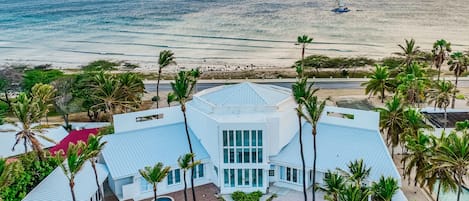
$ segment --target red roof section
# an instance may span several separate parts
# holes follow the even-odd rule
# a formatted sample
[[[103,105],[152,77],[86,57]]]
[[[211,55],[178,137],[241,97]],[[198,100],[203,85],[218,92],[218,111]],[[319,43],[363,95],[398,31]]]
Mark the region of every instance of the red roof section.
[[[74,143],[75,145],[78,141],[82,141],[86,143],[88,139],[88,136],[92,134],[95,135],[98,133],[99,129],[97,128],[91,128],[93,129],[88,129],[76,130],[72,131],[56,145],[50,149],[49,150],[52,155],[55,155],[56,151],[63,150],[65,154],[67,152],[69,143]]]

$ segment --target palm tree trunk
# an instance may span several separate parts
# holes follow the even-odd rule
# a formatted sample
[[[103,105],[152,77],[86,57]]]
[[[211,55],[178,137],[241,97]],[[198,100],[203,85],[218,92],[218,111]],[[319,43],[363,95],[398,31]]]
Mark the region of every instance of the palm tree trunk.
[[[384,103],[385,94],[385,90],[383,85],[383,88],[381,90],[381,103]]]
[[[457,89],[458,79],[459,76],[456,74],[455,85],[455,89],[453,91],[453,95],[452,99],[451,108],[454,109],[455,107],[455,98]]]
[[[303,188],[304,200],[307,201],[306,183],[306,170],[305,163],[303,146],[302,133],[302,126],[301,119],[301,115],[298,111],[297,115],[298,115],[299,133],[300,152],[302,163],[302,182]]]
[[[439,83],[441,71],[441,64],[439,64],[438,67],[438,75],[437,80]]]
[[[185,169],[183,173],[184,185],[184,200],[187,201],[188,201],[187,196],[187,186],[186,175],[186,171]]]
[[[444,116],[445,120],[444,125],[444,132],[447,126],[447,110],[445,106],[444,111]]]
[[[157,201],[157,185],[155,182],[153,185],[154,199],[154,201]]]
[[[76,201],[76,198],[74,190],[74,183],[73,178],[69,180],[69,184],[72,197],[72,200],[75,201]]]
[[[187,120],[185,103],[182,103],[181,105],[181,109],[183,113],[184,120],[185,126],[186,135],[188,142],[191,155],[192,154],[194,154],[193,150],[189,133],[188,129],[188,125]],[[195,169],[193,168],[191,168],[191,186],[193,201],[196,201],[195,190],[194,185],[194,181]],[[194,164],[194,157],[192,157],[191,160],[192,164]]]
[[[160,99],[159,94],[159,86],[161,77],[161,73],[162,71],[160,66],[158,73],[157,84],[156,88],[157,92],[157,100],[156,102],[157,106],[157,110],[159,107],[159,103]]]
[[[459,174],[458,179],[458,190],[457,201],[461,201],[460,200],[462,189],[462,181],[463,177],[462,179],[462,174]]]
[[[101,200],[104,200],[104,196],[102,194],[100,186],[97,172],[96,168],[96,164],[94,160],[94,158],[90,159],[91,164],[94,172],[96,184],[98,189],[99,196],[103,199]]]
[[[437,196],[436,201],[439,201],[439,197],[441,189],[441,181],[439,181],[437,193]]]
[[[314,150],[313,167],[313,171],[312,184],[313,182],[312,191],[312,200],[315,201],[316,180],[316,164],[317,154],[316,137],[316,125],[314,125],[313,132],[313,144]]]

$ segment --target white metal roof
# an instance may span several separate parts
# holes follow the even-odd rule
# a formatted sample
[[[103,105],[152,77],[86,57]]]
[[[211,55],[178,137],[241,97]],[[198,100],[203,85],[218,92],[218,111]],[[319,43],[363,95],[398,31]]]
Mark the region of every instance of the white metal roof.
[[[382,139],[378,131],[335,125],[327,123],[319,123],[317,135],[317,170],[324,172],[328,170],[336,170],[336,168],[347,170],[347,164],[351,161],[359,159],[363,159],[366,165],[371,168],[371,172],[370,177],[371,181],[378,181],[381,176],[391,176],[395,178],[400,182],[400,176]],[[278,155],[271,157],[271,161],[280,164],[289,165],[293,167],[301,167],[301,161],[299,153],[299,135],[297,133],[290,143],[282,149]],[[313,144],[312,129],[310,124],[305,123],[303,127],[303,139],[305,154],[306,167],[312,170],[313,160]]]
[[[272,106],[276,105],[280,103],[291,96],[290,90],[286,88],[271,85],[248,83],[250,82],[244,82],[244,83],[232,85],[225,85],[202,91],[195,95],[211,104],[219,106],[234,105],[254,105],[263,106],[268,105]]]
[[[22,139],[16,147],[14,151],[11,150],[16,140],[15,134],[20,131],[20,127],[15,126],[10,124],[6,124],[1,126],[0,125],[0,130],[5,132],[0,132],[0,157],[9,157],[18,155],[24,153],[24,147]],[[61,126],[53,128],[45,129],[44,130],[43,134],[47,137],[53,140],[58,143],[59,142],[68,135],[68,132]],[[37,137],[39,141],[43,146],[44,148],[48,148],[56,145],[39,137]],[[28,150],[31,151],[30,145],[28,145]]]
[[[110,135],[105,136],[103,140],[107,142],[102,154],[111,175],[113,179],[117,179],[138,174],[138,170],[146,166],[152,166],[159,161],[168,166],[176,167],[178,157],[189,152],[189,148],[185,132],[184,123],[175,124],[160,126]],[[209,158],[209,155],[194,134],[190,130],[190,135],[194,152],[197,160]]]
[[[59,166],[39,184],[22,200],[25,201],[71,201],[72,199],[68,180],[63,171]],[[94,195],[98,188],[97,188],[93,169],[92,168],[90,162],[86,162],[82,170],[76,175],[75,180],[75,185],[74,189],[77,201],[89,201],[90,197]],[[107,178],[108,172],[105,165],[100,164],[96,164],[97,171],[98,175],[98,180],[102,183]]]

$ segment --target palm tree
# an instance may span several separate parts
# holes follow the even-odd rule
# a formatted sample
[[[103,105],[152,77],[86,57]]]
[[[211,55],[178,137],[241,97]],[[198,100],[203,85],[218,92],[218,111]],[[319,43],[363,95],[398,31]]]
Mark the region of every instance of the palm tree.
[[[30,144],[33,150],[37,152],[39,159],[42,160],[43,156],[42,146],[36,137],[40,137],[48,141],[55,143],[50,139],[41,133],[43,131],[37,127],[33,127],[33,123],[39,122],[43,114],[44,114],[40,107],[38,102],[29,97],[28,97],[26,93],[20,93],[17,97],[16,102],[12,104],[13,113],[18,120],[22,126],[22,130],[15,134],[16,139],[15,143],[12,148],[13,152],[18,143],[22,140],[25,148],[25,154],[28,150],[28,144]]]
[[[80,141],[76,144],[70,143],[68,147],[65,160],[63,163],[59,163],[59,165],[62,169],[64,173],[69,181],[69,185],[73,201],[76,201],[76,198],[74,190],[75,182],[75,177],[82,168],[85,163],[87,159],[85,155],[84,156],[83,151],[86,147],[86,145],[81,141]],[[60,158],[63,154],[64,155],[62,150],[61,150],[55,155]]]
[[[31,94],[32,98],[36,100],[44,115],[46,119],[46,124],[48,124],[48,115],[50,106],[52,106],[51,101],[54,99],[56,90],[55,89],[52,85],[39,83],[34,85],[31,89]]]
[[[369,196],[373,194],[372,193],[370,189],[366,188],[361,188],[361,186],[356,186],[351,184],[347,186],[346,186],[344,190],[339,194],[339,201],[368,201]]]
[[[436,154],[433,158],[434,161],[439,162],[439,168],[445,168],[450,170],[454,174],[452,175],[458,186],[458,190],[457,201],[459,201],[461,196],[463,180],[463,176],[468,174],[469,164],[469,135],[466,133],[460,136],[454,132],[452,132],[444,139],[440,141],[438,145],[436,150]]]
[[[439,81],[440,80],[441,68],[442,65],[447,58],[449,53],[449,52],[453,51],[451,49],[451,43],[443,39],[439,39],[441,40],[437,40],[433,45],[432,54],[433,52],[433,58],[435,66],[438,70],[438,77],[437,81]]]
[[[316,171],[317,149],[316,141],[317,131],[317,125],[325,106],[326,101],[325,100],[321,101],[319,101],[317,96],[312,96],[307,99],[305,99],[302,101],[305,107],[305,111],[298,111],[301,112],[301,116],[312,126],[313,144],[314,149],[313,164],[313,174],[312,178],[313,186],[312,194],[313,198],[313,201],[315,201],[316,181]]]
[[[171,168],[168,166],[164,167],[163,163],[159,162],[152,167],[148,166],[143,169],[139,170],[140,175],[149,183],[153,185],[154,199],[156,201],[157,199],[157,184],[161,182],[168,174]]]
[[[342,176],[335,172],[331,172],[329,169],[325,174],[323,181],[324,185],[322,186],[318,186],[317,189],[326,193],[326,195],[324,195],[324,199],[330,201],[339,201],[339,194],[345,189],[346,185],[346,179]]]
[[[101,142],[102,136],[98,135],[98,136],[91,134],[88,138],[86,145],[85,151],[86,157],[90,162],[94,171],[96,184],[101,198],[105,197],[102,194],[98,177],[96,166],[96,161],[98,156],[101,152],[103,150],[104,146],[107,142]]]
[[[402,161],[408,161],[408,165],[403,174],[407,174],[410,179],[411,172],[415,169],[414,187],[416,186],[418,181],[425,179],[426,172],[422,170],[429,165],[429,159],[431,155],[431,138],[423,133],[420,129],[417,136],[413,137],[414,136],[406,136],[406,145],[405,145],[407,149],[410,153],[406,155],[402,158]]]
[[[396,94],[391,100],[387,101],[384,108],[377,108],[377,110],[380,114],[380,126],[381,130],[386,132],[387,138],[386,136],[388,146],[392,146],[392,157],[394,157],[394,148],[400,144],[400,138],[401,134],[405,127],[404,124],[404,107],[400,99]]]
[[[299,132],[300,155],[301,156],[302,164],[302,176],[304,200],[306,201],[307,200],[306,185],[306,171],[303,146],[302,127],[302,121],[301,121],[304,102],[306,100],[310,99],[313,94],[316,94],[314,93],[320,89],[312,89],[313,85],[314,84],[310,84],[308,87],[306,76],[296,81],[292,86],[292,90],[294,98],[297,103],[297,108],[296,108],[298,120]],[[300,71],[299,76],[303,75],[302,74],[300,69]]]
[[[376,67],[375,71],[372,73],[371,78],[370,80],[366,82],[361,84],[361,86],[366,86],[365,93],[366,94],[375,95],[379,92],[381,95],[381,102],[384,103],[385,93],[385,91],[392,91],[393,87],[391,81],[389,77],[389,72],[387,67],[385,66],[381,66],[377,64],[375,67]]]
[[[469,120],[465,119],[467,120],[461,121],[459,121],[455,123],[455,130],[458,131],[467,131],[468,128],[469,130]]]
[[[175,101],[176,99],[176,97],[174,93],[170,92],[167,94],[167,101],[168,107],[171,107],[171,103]]]
[[[142,102],[142,98],[145,92],[145,89],[143,81],[139,76],[138,74],[132,73],[124,73],[119,75],[118,74],[117,79],[119,83],[119,90],[122,95],[123,100],[127,102],[127,104],[132,105],[134,106],[132,107],[126,107],[132,109],[138,108],[141,104]]]
[[[197,78],[192,76],[194,73],[190,71],[180,71],[175,78],[174,82],[171,82],[171,86],[173,90],[173,94],[175,95],[175,100],[179,102],[184,119],[185,129],[187,139],[191,155],[194,154],[190,137],[189,132],[186,113],[186,102],[189,100],[192,93],[197,82]],[[191,185],[192,191],[193,201],[196,201],[194,185],[194,177],[191,177]],[[190,170],[193,176],[195,173],[194,169]],[[194,158],[192,158],[192,163],[195,163]]]
[[[302,35],[297,37],[297,44],[301,44],[302,45],[301,60],[301,68],[304,69],[304,61],[305,51],[306,45],[312,43],[313,39],[306,35]],[[300,77],[301,77],[304,75],[301,73]]]
[[[359,159],[351,162],[347,165],[349,170],[350,171],[341,170],[343,169],[338,169],[349,181],[353,182],[355,186],[361,187],[363,182],[369,177],[372,168],[368,168],[364,163],[363,159]]]
[[[201,161],[199,160],[195,161],[195,163],[190,162],[192,161],[192,159],[196,156],[192,153],[188,153],[178,158],[178,163],[179,167],[183,170],[184,188],[184,195],[185,201],[187,201],[187,187],[186,176],[187,170],[191,170],[194,169],[197,165],[201,164]],[[194,177],[194,175],[191,176]]]
[[[415,40],[413,39],[409,40],[405,39],[405,46],[404,46],[400,44],[398,45],[402,52],[394,53],[400,56],[405,57],[404,62],[405,65],[408,66],[417,58],[420,52],[419,48],[421,47],[415,45]]]
[[[374,201],[391,201],[395,193],[399,190],[398,182],[395,178],[389,177],[386,178],[382,175],[380,179],[376,184],[375,181],[372,185],[371,190],[373,192],[372,199]]]
[[[162,70],[164,68],[172,64],[176,64],[176,62],[174,60],[174,53],[170,50],[164,50],[159,53],[158,63],[159,67],[158,69],[157,88],[157,108],[159,108],[159,98],[160,100],[159,91],[159,86],[161,78]]]
[[[408,108],[408,109],[404,111],[404,126],[405,128],[403,132],[404,136],[413,136],[413,137],[417,136],[420,129],[431,129],[433,128],[429,125],[425,123],[425,117],[420,111],[420,110],[412,108]],[[405,140],[405,137],[402,139]]]
[[[467,70],[469,63],[469,57],[461,52],[454,52],[454,53],[450,55],[450,60],[448,61],[448,65],[450,65],[450,66],[449,70],[454,72],[455,78],[455,89],[457,89],[458,82],[458,78],[462,75],[463,72],[467,71]],[[455,104],[456,90],[454,90],[452,99],[451,108],[455,109],[454,108]]]
[[[449,106],[451,97],[455,92],[455,88],[453,84],[449,81],[448,81],[443,80],[436,83],[435,88],[430,91],[429,96],[429,103],[435,103],[435,106],[439,108],[444,110],[444,130],[447,126],[447,107]]]

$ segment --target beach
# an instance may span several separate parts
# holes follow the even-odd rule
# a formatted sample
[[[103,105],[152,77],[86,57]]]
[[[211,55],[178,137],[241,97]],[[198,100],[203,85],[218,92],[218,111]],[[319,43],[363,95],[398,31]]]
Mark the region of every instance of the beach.
[[[443,1],[437,0],[396,0],[392,1],[376,0],[349,0],[344,2],[352,11],[344,14],[337,14],[330,11],[336,6],[336,1],[298,1],[290,0],[280,1],[268,0],[212,1],[196,2],[188,0],[169,1],[163,0],[118,0],[114,1],[94,0],[67,0],[58,2],[49,0],[3,0],[0,9],[0,64],[24,63],[33,65],[50,63],[59,68],[75,68],[96,59],[122,60],[139,64],[143,69],[155,66],[157,53],[164,49],[174,50],[179,67],[222,67],[253,66],[257,68],[268,68],[287,67],[300,57],[300,47],[294,45],[297,35],[306,34],[314,38],[314,43],[308,46],[307,54],[322,54],[330,56],[364,56],[372,58],[391,56],[393,52],[399,51],[397,44],[403,43],[405,38],[415,38],[419,46],[428,51],[435,40],[443,38],[452,42],[454,50],[467,50],[469,45],[468,28],[464,25],[469,24],[469,10],[464,0]]]

